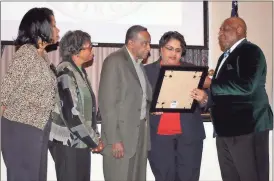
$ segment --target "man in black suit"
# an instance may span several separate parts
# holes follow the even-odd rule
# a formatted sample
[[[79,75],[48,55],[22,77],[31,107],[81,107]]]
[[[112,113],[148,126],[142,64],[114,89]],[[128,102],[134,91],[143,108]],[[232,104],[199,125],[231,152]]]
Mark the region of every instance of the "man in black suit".
[[[224,53],[220,57],[212,79],[211,88],[211,98],[212,102],[211,109],[211,114],[214,127],[217,135],[216,140],[217,149],[220,168],[223,181],[269,181],[269,132],[273,127],[273,114],[270,107],[265,87],[267,69],[266,62],[263,52],[258,46],[247,41],[246,36],[247,27],[243,19],[237,17],[233,17],[225,20],[220,28],[219,35],[219,44],[221,49]]]
[[[148,154],[150,165],[156,181],[198,181],[199,179],[201,162],[203,147],[203,141],[205,137],[205,134],[203,122],[201,115],[201,110],[198,106],[193,113],[152,113],[150,117],[150,125],[151,149]],[[159,42],[161,56],[159,60],[151,64],[145,66],[146,73],[149,81],[153,88],[155,87],[161,66],[177,65],[178,66],[195,66],[185,62],[180,62],[181,56],[185,54],[186,50],[186,44],[183,36],[177,32],[169,31],[162,36]],[[196,99],[205,105],[204,101],[207,99],[207,95],[203,91],[199,91],[200,93]],[[182,94],[190,94],[192,93],[182,92]],[[209,83],[207,78],[207,87]]]

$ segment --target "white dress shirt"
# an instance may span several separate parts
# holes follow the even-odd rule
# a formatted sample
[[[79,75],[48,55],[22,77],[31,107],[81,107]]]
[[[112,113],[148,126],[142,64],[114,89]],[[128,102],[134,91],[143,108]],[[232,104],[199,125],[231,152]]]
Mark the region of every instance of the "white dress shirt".
[[[232,47],[225,52],[224,51],[224,56],[220,64],[220,66],[219,66],[217,71],[215,79],[216,78],[217,78],[219,71],[227,58],[228,57],[231,52],[232,54],[232,51],[246,38],[241,38],[243,39],[238,40]]]

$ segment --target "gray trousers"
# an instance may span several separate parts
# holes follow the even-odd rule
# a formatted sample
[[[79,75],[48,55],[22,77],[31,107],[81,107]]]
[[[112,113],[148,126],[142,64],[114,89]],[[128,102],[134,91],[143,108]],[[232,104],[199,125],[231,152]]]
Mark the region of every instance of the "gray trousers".
[[[124,157],[120,159],[117,159],[112,156],[108,156],[104,155],[103,158],[103,169],[104,173],[105,181],[144,181],[146,180],[147,158],[147,137],[148,135],[146,126],[148,126],[146,122],[143,120],[141,120],[138,142],[135,155],[134,156],[130,158]]]
[[[269,181],[269,131],[267,130],[261,132],[253,133],[245,135],[232,137],[217,137],[216,142],[218,157],[219,162],[223,181]]]
[[[41,130],[32,126],[24,124],[17,122],[11,121],[3,117],[1,119],[1,144],[3,159],[5,164],[7,168],[7,181],[47,181],[47,165],[48,141],[50,129],[50,122],[45,126],[44,130]]]

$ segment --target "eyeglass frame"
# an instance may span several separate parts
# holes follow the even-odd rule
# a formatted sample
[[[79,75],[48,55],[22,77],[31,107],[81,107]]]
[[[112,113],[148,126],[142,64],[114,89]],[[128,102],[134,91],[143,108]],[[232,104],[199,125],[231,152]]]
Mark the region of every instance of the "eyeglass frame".
[[[165,45],[164,48],[169,51],[176,51],[174,52],[182,54],[183,50],[182,48],[175,48],[171,46],[167,45]]]

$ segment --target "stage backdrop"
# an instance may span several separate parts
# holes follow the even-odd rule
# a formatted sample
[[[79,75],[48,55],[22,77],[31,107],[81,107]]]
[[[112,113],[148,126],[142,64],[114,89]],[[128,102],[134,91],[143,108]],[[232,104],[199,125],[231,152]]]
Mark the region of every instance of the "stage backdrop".
[[[115,51],[120,48],[106,47],[94,47],[93,49],[95,56],[94,60],[93,65],[87,68],[86,69],[94,91],[97,98],[97,94],[100,78],[100,74],[103,62],[106,57],[111,53]],[[190,62],[196,65],[200,65],[205,66],[208,64],[208,50],[200,49],[188,49],[185,58],[184,56],[184,61]],[[0,81],[6,72],[8,65],[15,51],[15,47],[11,45],[5,45],[4,48],[2,58],[0,64]],[[53,64],[57,65],[60,61],[58,48],[56,51],[52,51],[48,53],[49,57]],[[153,48],[150,53],[151,55],[148,59],[146,63],[151,63],[159,59],[159,50],[155,48]]]
[[[184,35],[188,45],[207,47],[207,2],[199,1],[201,2],[52,2],[46,1],[48,2],[1,2],[1,41],[12,41],[17,35],[17,31],[22,17],[28,10],[34,7],[47,7],[53,10],[57,24],[57,26],[60,30],[60,38],[69,30],[80,29],[87,31],[87,32],[92,35],[93,42],[100,43],[124,43],[124,37],[128,28],[133,25],[138,24],[145,26],[152,36],[151,39],[152,44],[158,44],[159,39],[165,32],[170,30],[177,31]],[[115,36],[113,36],[113,32],[115,32]]]

